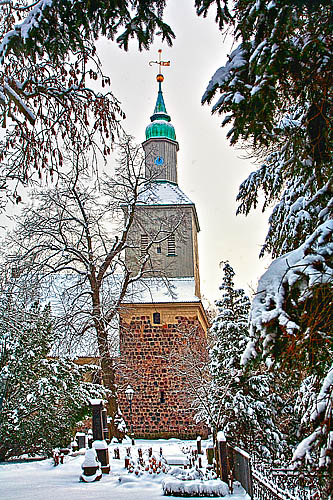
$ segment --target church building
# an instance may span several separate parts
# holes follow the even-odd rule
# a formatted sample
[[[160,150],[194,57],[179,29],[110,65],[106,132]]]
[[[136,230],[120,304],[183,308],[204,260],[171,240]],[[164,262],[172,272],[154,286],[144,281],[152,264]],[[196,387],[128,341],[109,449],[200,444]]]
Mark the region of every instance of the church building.
[[[207,435],[206,426],[195,422],[192,402],[193,395],[189,389],[191,385],[191,367],[196,359],[205,359],[208,322],[201,300],[197,234],[200,229],[195,205],[182,191],[178,185],[177,167],[177,153],[179,148],[174,127],[167,112],[162,91],[163,76],[161,72],[157,75],[158,91],[155,109],[145,132],[146,136],[143,146],[145,157],[145,173],[148,188],[141,195],[129,237],[129,246],[125,255],[126,264],[134,273],[144,268],[143,278],[124,301],[120,317],[120,356],[123,368],[120,383],[130,383],[134,390],[132,405],[133,432],[136,437],[149,438],[166,438],[171,437],[190,438]],[[128,426],[130,422],[129,408],[125,393],[120,393],[119,404]]]

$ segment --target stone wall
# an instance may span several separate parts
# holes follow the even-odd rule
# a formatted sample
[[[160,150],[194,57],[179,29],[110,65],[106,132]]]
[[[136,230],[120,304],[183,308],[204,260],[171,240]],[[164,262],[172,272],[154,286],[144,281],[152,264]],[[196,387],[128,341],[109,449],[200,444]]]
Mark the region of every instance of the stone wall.
[[[181,373],[174,363],[175,359],[180,360],[189,341],[193,347],[197,356],[206,356],[206,333],[205,318],[201,303],[194,304],[141,304],[129,306],[128,310],[121,315],[120,332],[120,347],[121,357],[124,367],[117,384],[124,389],[127,383],[131,383],[135,391],[132,405],[133,411],[133,428],[135,436],[150,438],[174,437],[187,438],[195,438],[199,433],[202,437],[207,435],[207,429],[202,425],[197,425],[194,421],[194,416],[190,408],[191,402],[187,392],[188,375]],[[128,426],[130,425],[129,408],[124,392],[120,390],[119,397],[119,404]],[[154,323],[152,315],[156,312],[160,314],[161,324]]]

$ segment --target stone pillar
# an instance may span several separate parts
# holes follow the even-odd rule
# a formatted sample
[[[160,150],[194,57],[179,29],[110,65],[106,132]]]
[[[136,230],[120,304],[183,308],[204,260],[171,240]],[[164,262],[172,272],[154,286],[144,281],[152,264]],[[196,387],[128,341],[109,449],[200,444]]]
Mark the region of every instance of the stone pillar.
[[[103,402],[102,400],[94,399],[95,400],[90,400],[90,402],[92,409],[92,424],[93,436],[93,440],[103,440],[104,436],[103,435],[103,423],[102,416]]]
[[[77,432],[75,438],[78,444],[78,449],[86,448],[86,434],[82,432]]]
[[[109,453],[108,446],[105,440],[97,440],[93,442],[93,447],[96,451],[98,459],[101,464],[101,469],[103,474],[109,474],[110,470],[109,459]]]
[[[89,429],[88,434],[88,448],[90,449],[92,448],[93,438],[93,434],[92,429]]]
[[[109,439],[109,433],[107,421],[107,409],[105,408],[103,408],[102,412],[102,416],[103,434],[103,439],[107,441],[108,443]]]
[[[110,473],[109,456],[108,447],[106,442],[104,439],[104,435],[103,428],[104,430],[103,419],[103,400],[89,400],[92,408],[92,419],[93,441],[93,446],[96,450],[97,456],[101,464],[101,468],[103,473]]]
[[[197,451],[198,455],[201,455],[202,453],[202,445],[201,436],[198,436],[197,439]]]

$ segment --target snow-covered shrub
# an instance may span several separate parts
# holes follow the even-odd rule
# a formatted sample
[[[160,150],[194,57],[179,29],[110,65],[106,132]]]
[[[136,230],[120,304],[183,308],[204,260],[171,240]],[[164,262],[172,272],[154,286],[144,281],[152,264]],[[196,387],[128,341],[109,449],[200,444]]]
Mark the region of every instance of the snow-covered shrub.
[[[185,480],[172,477],[167,477],[162,481],[163,492],[165,496],[197,497],[222,497],[229,494],[229,489],[226,483],[223,482],[219,479],[209,480],[191,479]]]
[[[98,398],[105,397],[105,390],[100,386],[82,381],[88,367],[80,367],[70,360],[49,358],[49,354],[55,339],[55,333],[52,328],[49,306],[42,308],[36,303],[29,307],[16,307],[1,294],[0,299],[0,343],[2,347],[0,365],[0,381],[7,381],[0,416],[0,460],[25,453],[32,454],[50,454],[55,446],[66,446],[71,440],[72,432],[76,422],[82,418],[89,408],[89,398]]]

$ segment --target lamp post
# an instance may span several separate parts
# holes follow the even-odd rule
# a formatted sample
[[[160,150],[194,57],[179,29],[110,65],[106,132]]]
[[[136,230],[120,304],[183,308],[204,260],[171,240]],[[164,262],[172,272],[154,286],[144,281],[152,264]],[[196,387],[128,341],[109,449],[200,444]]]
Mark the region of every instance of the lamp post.
[[[134,445],[135,444],[133,431],[132,412],[132,402],[134,394],[134,389],[130,386],[132,385],[128,385],[125,391],[125,394],[127,399],[129,403],[130,409],[130,417],[131,429],[131,433],[132,445]]]

